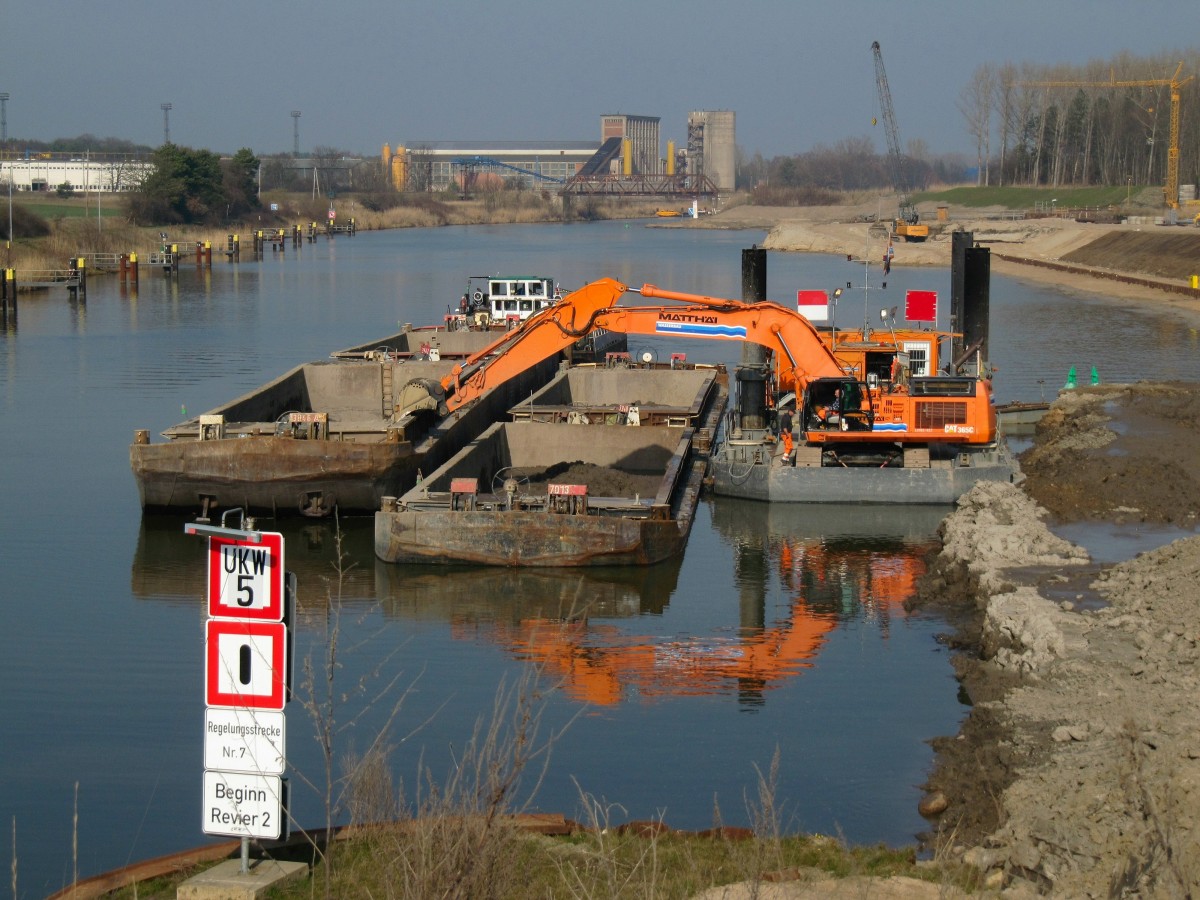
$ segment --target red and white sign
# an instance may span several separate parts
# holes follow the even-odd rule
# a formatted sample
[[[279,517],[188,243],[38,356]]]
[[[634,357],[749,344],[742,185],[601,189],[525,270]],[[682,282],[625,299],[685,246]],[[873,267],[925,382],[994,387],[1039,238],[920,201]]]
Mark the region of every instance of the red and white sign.
[[[937,322],[937,292],[925,290],[910,290],[906,292],[905,307],[905,318],[911,322]]]
[[[209,537],[208,616],[277,622],[284,618],[284,558],[282,534],[264,532],[260,543],[216,536]]]
[[[797,290],[797,311],[811,322],[824,322],[829,320],[829,299],[827,293],[822,290]]]
[[[282,710],[287,700],[287,651],[286,626],[281,622],[209,619],[206,623],[206,703],[211,706],[272,710]]]

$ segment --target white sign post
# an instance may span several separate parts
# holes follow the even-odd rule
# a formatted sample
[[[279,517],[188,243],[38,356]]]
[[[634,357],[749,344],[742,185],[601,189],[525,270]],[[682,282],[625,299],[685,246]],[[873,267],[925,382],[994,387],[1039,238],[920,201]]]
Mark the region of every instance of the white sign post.
[[[208,535],[207,582],[208,619],[205,631],[205,715],[203,801],[203,832],[242,838],[242,874],[248,874],[248,839],[277,839],[286,836],[286,780],[281,777],[286,769],[286,719],[283,711],[290,689],[289,638],[285,617],[289,608],[285,585],[294,586],[294,576],[285,576],[282,534],[194,524],[185,526],[185,533]]]

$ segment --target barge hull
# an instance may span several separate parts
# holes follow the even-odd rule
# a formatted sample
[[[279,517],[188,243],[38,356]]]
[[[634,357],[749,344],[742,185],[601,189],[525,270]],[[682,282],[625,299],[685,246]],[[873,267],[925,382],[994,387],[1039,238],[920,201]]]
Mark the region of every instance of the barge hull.
[[[426,512],[408,511],[376,516],[376,550],[382,560],[405,564],[453,562],[460,564],[496,566],[563,567],[648,565],[662,561],[682,552],[687,534],[676,521],[551,515],[544,512],[513,512],[501,515],[503,524],[498,526],[496,514],[460,512],[451,517],[430,515]]]
[[[256,392],[215,411],[237,420],[254,419],[245,436],[208,440],[180,436],[159,445],[135,441],[130,448],[130,463],[143,509],[150,511],[203,512],[240,507],[252,514],[327,516],[334,512],[368,514],[378,509],[383,497],[399,495],[416,484],[418,473],[438,466],[504,415],[508,409],[548,382],[558,369],[558,360],[550,358],[487,393],[473,405],[439,421],[377,421],[344,429],[330,420],[329,434],[317,440],[275,435],[277,409],[305,409],[313,404],[301,392],[303,365]],[[350,378],[353,364],[333,363],[320,366],[334,387],[363,380]],[[424,362],[398,368],[420,372]],[[355,421],[363,419],[362,412],[354,412]],[[335,389],[329,395],[342,402]]]
[[[756,459],[736,452],[742,448],[725,446],[712,460],[712,486],[714,494],[777,503],[843,504],[951,505],[978,481],[1018,482],[1021,478],[1019,466],[1006,445],[1001,443],[995,449],[960,454],[950,459],[934,460],[925,468],[809,467],[786,465],[766,447]]]

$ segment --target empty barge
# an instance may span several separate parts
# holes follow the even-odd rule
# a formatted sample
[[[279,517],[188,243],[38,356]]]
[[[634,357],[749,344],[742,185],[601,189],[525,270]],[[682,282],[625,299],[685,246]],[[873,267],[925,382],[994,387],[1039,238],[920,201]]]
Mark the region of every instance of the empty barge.
[[[443,326],[405,327],[397,334],[332,353],[331,360],[303,364],[255,391],[164,431],[165,443],[151,444],[147,430],[136,431],[129,459],[144,510],[196,511],[205,519],[215,510],[240,507],[253,514],[323,516],[334,513],[371,513],[378,509],[384,496],[396,496],[415,484],[422,469],[434,468],[504,414],[511,405],[547,383],[562,360],[586,361],[625,351],[625,335],[602,332],[587,334],[559,353],[525,369],[510,381],[477,392],[471,404],[445,416],[445,410],[412,401],[427,394],[420,385],[438,384],[470,361],[487,360],[494,342],[520,327],[528,317],[562,300],[550,277],[472,276],[457,313],[448,308]]]
[[[580,366],[564,370],[539,392],[509,411],[512,421],[495,424],[402,496],[386,499],[375,518],[375,552],[385,562],[547,567],[649,565],[679,555],[686,544],[708,465],[708,452],[728,399],[727,379],[723,368],[653,368]]]
[[[409,383],[416,379],[439,379],[448,375],[457,361],[487,345],[496,335],[488,331],[416,329],[336,354],[334,359],[302,364],[255,391],[163,431],[164,442],[151,444],[147,430],[136,431],[129,458],[143,509],[194,512],[206,519],[215,510],[241,507],[251,514],[326,516],[336,509],[346,513],[369,513],[378,509],[383,496],[395,496],[415,484],[420,467],[433,468],[500,417],[512,405],[549,380],[557,369],[557,359],[550,359],[480,397],[478,403],[444,419],[402,412]]]

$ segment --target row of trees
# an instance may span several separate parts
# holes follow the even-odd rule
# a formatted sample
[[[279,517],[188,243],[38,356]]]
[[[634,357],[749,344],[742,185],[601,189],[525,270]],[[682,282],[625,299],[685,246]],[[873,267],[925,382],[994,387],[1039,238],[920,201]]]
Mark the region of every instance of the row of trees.
[[[1195,183],[1200,175],[1200,92],[1197,81],[1186,73],[1200,70],[1200,55],[1194,51],[1186,56],[1139,58],[1123,54],[1109,61],[1095,61],[1084,66],[980,65],[962,91],[958,104],[975,145],[980,184],[1071,185],[1117,185],[1127,183],[1165,183],[1170,134],[1172,81],[1178,68],[1180,123],[1179,182]]]
[[[854,191],[894,188],[887,152],[877,152],[871,137],[846,138],[830,147],[821,145],[804,154],[776,157],[768,160],[757,154],[749,160],[740,159],[738,167],[738,187],[761,194],[795,190]],[[935,156],[924,141],[914,140],[909,142],[907,150],[910,177],[919,190],[935,183],[960,183],[969,177],[968,160],[957,154]]]

